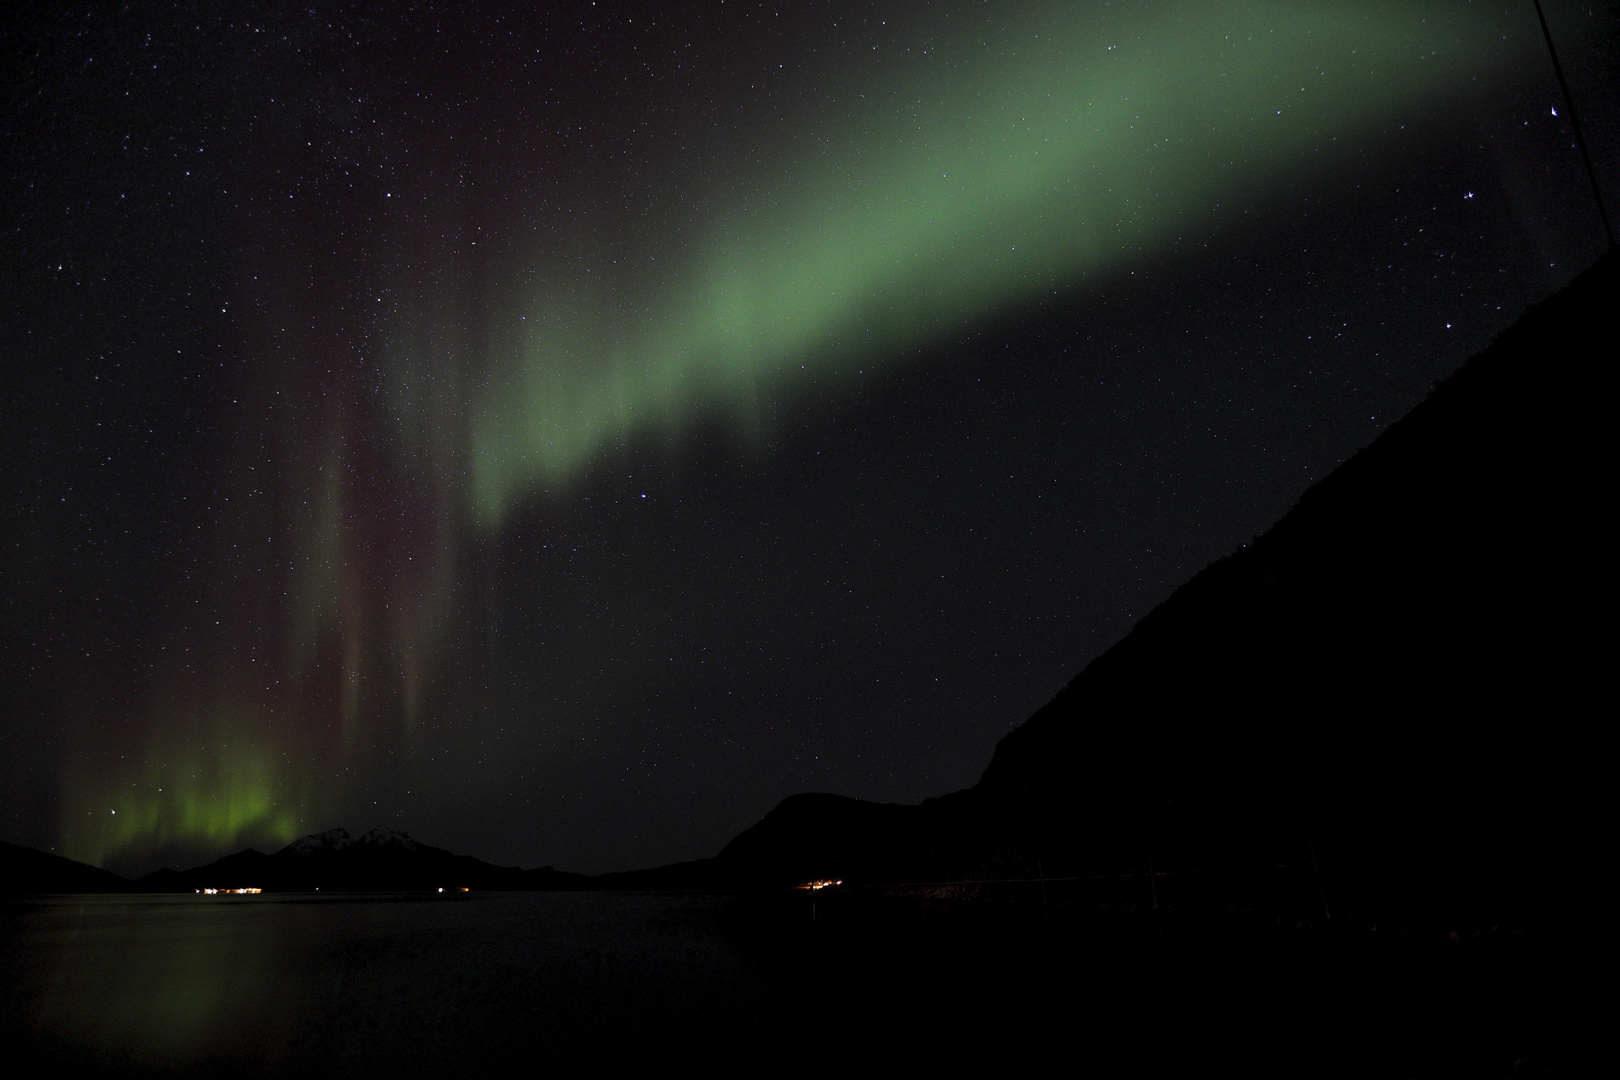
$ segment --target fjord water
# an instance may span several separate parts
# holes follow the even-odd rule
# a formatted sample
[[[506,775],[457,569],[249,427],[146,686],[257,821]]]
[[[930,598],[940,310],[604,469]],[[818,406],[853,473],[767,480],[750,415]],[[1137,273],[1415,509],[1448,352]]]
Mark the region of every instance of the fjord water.
[[[589,1053],[611,1058],[646,1041],[679,1043],[694,1025],[734,1024],[745,1030],[764,1018],[747,965],[704,925],[713,900],[672,897],[524,893],[483,895],[455,903],[419,895],[69,896],[42,898],[14,906],[6,917],[7,1013],[28,1026],[20,1035],[48,1059],[115,1072],[127,1069],[179,1070],[224,1065],[271,1073],[413,1073],[537,1054],[553,1060]]]
[[[778,979],[724,933],[728,897],[665,894],[494,893],[453,901],[419,895],[57,896],[14,902],[4,916],[5,1014],[20,1029],[4,1033],[49,1063],[109,1073],[210,1071],[221,1066],[266,1075],[409,1075],[524,1064],[577,1066],[698,1055],[704,1060],[766,1060],[781,1049],[813,1051],[824,1043],[825,1004],[803,999],[792,975]],[[931,1005],[926,987],[902,978],[891,1003],[874,1002],[879,1023],[894,1006]]]
[[[17,898],[0,910],[0,1005],[7,1053],[56,1075],[403,1076],[542,1069],[572,1072],[617,1066],[755,1068],[795,1074],[836,1070],[1056,1061],[1093,1074],[1179,1075],[1189,1068],[1241,1065],[1249,1074],[1487,1075],[1517,1060],[1564,1063],[1570,1053],[1567,1031],[1582,1027],[1531,950],[1487,939],[1453,947],[1410,943],[1389,951],[1375,933],[1343,938],[1297,930],[1215,942],[1207,933],[1188,935],[1149,912],[1091,924],[1030,911],[986,919],[914,904],[863,910],[825,898],[813,922],[807,895],[760,899],[700,893],[480,893],[455,902],[420,895],[76,896]]]

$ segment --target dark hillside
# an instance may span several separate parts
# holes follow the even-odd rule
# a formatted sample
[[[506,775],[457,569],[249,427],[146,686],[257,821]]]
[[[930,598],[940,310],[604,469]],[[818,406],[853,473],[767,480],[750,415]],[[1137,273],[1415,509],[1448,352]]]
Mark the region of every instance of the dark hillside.
[[[148,891],[167,892],[214,888],[259,888],[269,891],[331,891],[475,889],[575,889],[590,880],[583,875],[558,872],[549,867],[530,870],[498,866],[421,843],[404,833],[380,827],[355,840],[342,828],[307,836],[270,855],[248,848],[204,866],[180,872],[162,870],[141,879],[137,886]]]
[[[130,882],[108,871],[62,857],[0,841],[0,893],[27,894],[125,891],[132,887]]]
[[[1612,255],[1524,317],[1370,445],[1306,493],[1285,519],[1252,544],[1202,571],[999,745],[977,788],[911,810],[843,802],[816,814],[790,800],[726,849],[720,863],[743,861],[768,878],[861,875],[868,880],[1083,875],[1144,868],[1201,875],[1206,887],[1243,868],[1322,857],[1342,882],[1361,872],[1363,890],[1409,889],[1421,877],[1428,903],[1533,906],[1580,883],[1607,811],[1598,750],[1613,710],[1601,674],[1610,596],[1607,537],[1610,322],[1620,289]]]
[[[1613,256],[1528,314],[1375,442],[1307,492],[1286,518],[1252,545],[1202,571],[999,746],[976,792],[1005,812],[1050,821],[1043,842],[1073,858],[1112,840],[1208,859],[1221,846],[1291,843],[1314,835],[1336,845],[1469,857],[1490,852],[1531,873],[1527,860],[1574,858],[1600,816],[1596,748],[1608,715],[1600,665],[1609,583],[1605,519],[1612,306],[1620,297]]]

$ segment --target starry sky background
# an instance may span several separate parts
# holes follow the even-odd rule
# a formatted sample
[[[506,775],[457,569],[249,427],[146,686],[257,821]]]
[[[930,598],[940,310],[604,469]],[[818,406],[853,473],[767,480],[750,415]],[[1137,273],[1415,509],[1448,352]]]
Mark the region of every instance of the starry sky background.
[[[1530,2],[1178,3],[574,3],[539,5],[89,4],[10,15],[0,29],[0,378],[0,837],[134,873],[325,829],[387,826],[495,862],[601,872],[706,856],[788,794],[814,790],[912,802],[973,784],[997,741],[1195,571],[1255,535],[1521,313],[1596,259],[1605,242]],[[1606,191],[1620,178],[1620,15],[1612,3],[1545,2]]]

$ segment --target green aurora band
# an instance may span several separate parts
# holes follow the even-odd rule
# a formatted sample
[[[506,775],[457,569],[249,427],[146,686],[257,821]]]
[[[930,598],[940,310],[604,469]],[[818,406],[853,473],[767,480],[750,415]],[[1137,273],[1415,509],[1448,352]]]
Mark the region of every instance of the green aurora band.
[[[245,842],[283,844],[297,837],[305,815],[322,807],[296,801],[300,784],[288,774],[287,757],[269,736],[277,729],[249,705],[220,703],[195,715],[181,717],[178,709],[166,711],[167,727],[154,731],[145,753],[133,758],[113,783],[71,784],[66,790],[78,796],[68,801],[61,829],[64,852],[73,858],[100,866],[108,857],[129,851],[227,849]]]
[[[110,717],[81,721],[80,753],[65,760],[61,822],[64,853],[92,862],[162,849],[287,841],[342,805],[368,716],[413,734],[429,672],[455,635],[459,551],[472,536],[497,534],[516,506],[560,497],[634,439],[670,440],[718,416],[758,443],[780,403],[845,387],[967,327],[1181,247],[1200,247],[1222,223],[1376,145],[1379,129],[1415,115],[1440,113],[1506,74],[1537,42],[1520,26],[1461,4],[1382,3],[1215,3],[1031,6],[996,31],[930,25],[932,44],[858,79],[830,76],[799,99],[825,106],[734,154],[750,167],[706,180],[713,192],[667,191],[630,235],[608,235],[595,273],[581,273],[577,251],[508,248],[487,303],[466,299],[465,254],[411,245],[412,224],[397,219],[399,248],[419,255],[374,274],[402,302],[378,316],[392,488],[416,501],[409,528],[366,510],[353,427],[367,406],[336,383],[306,395],[297,411],[293,376],[261,375],[259,416],[244,420],[224,552],[205,602],[216,619],[188,630],[192,658],[212,650],[212,670],[172,662],[141,725]],[[251,499],[255,461],[291,493],[274,521]],[[259,346],[299,354],[305,371],[327,369],[316,334]],[[259,585],[263,567],[295,567],[270,590]],[[138,731],[110,750],[105,731]]]
[[[729,414],[744,434],[761,431],[765,403],[853,376],[1015,305],[1028,303],[1210,231],[1226,209],[1322,166],[1334,141],[1346,148],[1415,104],[1437,108],[1499,70],[1509,56],[1504,28],[1470,8],[1405,3],[1203,3],[1134,7],[1127,17],[1099,18],[1082,5],[1057,5],[1017,23],[976,54],[991,57],[965,72],[949,47],[913,59],[893,86],[826,89],[823,98],[864,105],[777,153],[747,204],[726,209],[699,243],[663,260],[669,273],[640,283],[632,298],[567,277],[567,285],[520,296],[489,329],[482,387],[470,411],[471,515],[484,529],[497,529],[511,507],[538,491],[565,492],[607,448],[647,431],[675,435],[700,415]]]

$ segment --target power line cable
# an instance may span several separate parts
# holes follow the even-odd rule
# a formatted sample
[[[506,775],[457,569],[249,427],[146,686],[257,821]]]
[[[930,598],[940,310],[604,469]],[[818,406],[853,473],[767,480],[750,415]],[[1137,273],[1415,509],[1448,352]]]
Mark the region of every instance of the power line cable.
[[[1534,0],[1534,4],[1552,62],[1566,105],[1577,146],[1581,155],[1591,186],[1611,252],[1619,249],[1615,237],[1579,121],[1577,111],[1562,67],[1558,58],[1551,33],[1542,8],[1541,0]]]

